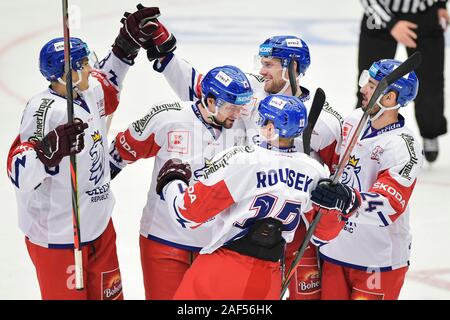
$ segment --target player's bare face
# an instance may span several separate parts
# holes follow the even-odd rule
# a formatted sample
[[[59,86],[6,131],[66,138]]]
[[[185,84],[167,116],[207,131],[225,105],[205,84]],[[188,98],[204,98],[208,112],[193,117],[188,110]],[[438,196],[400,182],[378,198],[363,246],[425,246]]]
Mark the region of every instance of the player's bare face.
[[[84,91],[82,90],[87,90],[89,86],[89,77],[92,70],[92,67],[90,66],[88,58],[86,58],[82,60],[82,69],[80,70],[81,74],[81,81],[77,86],[79,90]],[[77,82],[79,80],[79,76],[77,72],[73,71],[72,72],[73,82]]]
[[[277,58],[261,58],[261,68],[259,73],[265,78],[264,89],[267,93],[274,94],[279,93],[284,87],[286,82],[282,78],[282,69],[281,60]]]
[[[226,103],[220,107],[216,117],[216,122],[222,125],[225,129],[229,129],[233,127],[235,120],[239,119],[241,115],[242,106],[228,103]]]
[[[374,78],[369,78],[366,84],[361,87],[360,92],[362,96],[362,106],[361,106],[364,111],[368,104],[368,103],[371,98],[378,83],[379,82],[373,79]]]
[[[368,104],[373,94],[378,83],[379,82],[373,79],[374,78],[369,78],[368,82],[363,86],[361,87],[360,92],[362,96],[362,104],[361,106],[364,111],[368,108]],[[370,115],[374,115],[379,111],[380,107],[377,105],[375,105],[370,113]]]

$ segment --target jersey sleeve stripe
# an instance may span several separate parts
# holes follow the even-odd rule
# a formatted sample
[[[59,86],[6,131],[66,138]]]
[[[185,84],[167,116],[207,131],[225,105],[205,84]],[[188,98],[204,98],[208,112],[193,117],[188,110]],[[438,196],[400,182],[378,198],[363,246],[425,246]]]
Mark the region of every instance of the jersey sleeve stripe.
[[[155,141],[155,134],[153,133],[146,139],[141,141],[134,139],[128,129],[124,132],[120,132],[115,139],[116,147],[118,151],[121,158],[129,162],[133,162],[139,159],[145,158],[149,158],[155,156],[161,148]]]
[[[105,115],[109,115],[115,112],[119,104],[119,92],[109,80],[108,80],[106,75],[98,71],[94,71],[90,74],[98,80],[102,87],[104,95],[105,111]]]
[[[395,214],[389,215],[390,219],[394,221],[405,211],[415,185],[416,180],[409,186],[404,186],[393,177],[388,170],[383,170],[379,175],[377,180],[369,191],[370,192],[374,192],[381,195],[387,199]]]
[[[204,222],[234,204],[234,200],[229,191],[226,184],[223,180],[209,187],[201,182],[196,183],[194,186],[187,189],[184,196],[184,208],[179,208],[180,214],[188,220],[198,223]]]

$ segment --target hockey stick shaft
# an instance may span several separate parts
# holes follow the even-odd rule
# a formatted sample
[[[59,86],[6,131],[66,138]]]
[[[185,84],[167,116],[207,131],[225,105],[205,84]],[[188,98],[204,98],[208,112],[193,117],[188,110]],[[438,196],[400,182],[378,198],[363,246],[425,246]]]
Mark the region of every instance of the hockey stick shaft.
[[[326,98],[325,92],[321,88],[317,88],[316,92],[315,92],[313,100],[308,116],[307,126],[303,132],[302,131],[302,135],[303,149],[305,154],[310,155],[311,149],[310,143],[311,141],[311,137],[313,130],[323,108]],[[288,269],[288,275],[291,273],[294,267],[295,259]],[[282,280],[286,281],[287,278]]]
[[[109,133],[113,118],[113,115],[115,114],[109,114],[111,115],[107,116],[106,121],[106,129],[107,131],[105,132]]]
[[[84,288],[83,273],[83,267],[81,245],[80,223],[79,216],[78,194],[77,181],[77,170],[76,155],[71,153],[70,158],[70,169],[71,185],[72,207],[73,227],[74,237],[74,250],[75,272],[75,285],[77,290],[81,290]],[[68,123],[72,124],[74,120],[73,93],[73,87],[70,52],[70,36],[69,23],[68,0],[62,0],[64,39],[64,59],[65,65],[64,72],[66,76],[66,94],[68,117]]]
[[[370,114],[374,107],[376,102],[390,84],[417,68],[420,64],[421,60],[421,56],[420,52],[416,52],[412,55],[396,69],[390,74],[384,78],[379,82],[357,127],[339,163],[336,171],[332,179],[332,183],[335,184],[339,181],[345,167],[350,157],[351,152],[359,139],[362,131],[366,124]],[[295,258],[291,268],[288,272],[286,279],[283,283],[280,298],[282,298],[290,282],[295,269],[303,256],[315,229],[322,215],[322,210],[319,210],[309,228],[306,234],[298,253]]]
[[[311,151],[311,137],[313,130],[322,110],[326,100],[325,92],[321,88],[317,88],[314,96],[310,111],[308,115],[308,124],[303,133],[302,134],[303,149],[305,154],[310,155]],[[319,249],[316,247],[315,249],[316,253],[319,278],[320,280],[322,272],[320,260],[319,255]],[[292,266],[288,269],[291,270]]]
[[[302,134],[303,148],[305,154],[310,155],[311,149],[310,145],[312,132],[320,114],[323,108],[326,98],[324,91],[320,88],[318,88],[315,93],[312,104],[311,108],[308,115],[308,123],[305,129]]]
[[[294,59],[291,59],[288,66],[288,76],[291,89],[292,93],[292,96],[296,96],[298,89],[297,83],[295,75],[294,64],[295,63]]]

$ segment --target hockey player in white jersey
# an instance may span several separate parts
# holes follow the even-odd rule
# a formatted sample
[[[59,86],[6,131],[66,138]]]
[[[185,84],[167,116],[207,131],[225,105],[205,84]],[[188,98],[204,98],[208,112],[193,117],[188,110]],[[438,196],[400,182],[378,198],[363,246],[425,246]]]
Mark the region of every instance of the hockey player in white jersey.
[[[254,92],[251,102],[242,110],[242,117],[247,133],[248,144],[259,143],[259,130],[255,123],[257,115],[257,107],[262,99],[271,94],[293,95],[293,91],[306,104],[310,97],[310,91],[306,88],[299,85],[299,81],[309,68],[311,59],[309,49],[305,41],[295,36],[274,36],[263,42],[259,48],[259,54],[261,61],[260,75],[247,74]],[[171,87],[181,99],[194,101],[201,97],[201,88],[200,83],[203,75],[187,62],[173,53],[155,61],[153,66],[154,70],[163,74]],[[314,133],[311,139],[311,148],[318,159],[329,165],[333,158],[335,147],[335,141],[340,137],[336,133],[341,127],[342,117],[326,103],[323,110],[314,128]],[[292,89],[289,80],[289,73],[288,66],[293,59],[294,73],[297,88]],[[296,141],[296,147],[299,151],[303,150],[301,136]],[[157,58],[148,54],[148,60],[152,61]]]
[[[207,73],[201,82],[203,97],[195,102],[167,101],[153,106],[143,118],[131,124],[126,131],[119,133],[112,144],[111,151],[114,161],[113,170],[120,170],[127,164],[143,158],[155,157],[150,188],[141,219],[140,238],[141,259],[146,297],[148,299],[171,299],[185,272],[191,264],[194,254],[207,244],[211,236],[209,232],[199,231],[187,232],[178,227],[172,220],[167,218],[167,207],[155,192],[157,174],[164,163],[171,158],[178,157],[191,164],[194,170],[202,168],[215,154],[235,145],[243,144],[245,132],[233,129],[234,122],[239,118],[242,107],[249,102],[253,93],[248,80],[243,72],[234,66],[222,66],[214,68]]]
[[[188,187],[191,174],[190,166],[176,159],[169,160],[159,172],[156,192],[163,194],[170,216],[180,229],[212,232],[212,238],[203,248],[191,267],[186,273],[174,297],[176,299],[279,299],[281,287],[281,260],[286,242],[291,242],[305,212],[313,213],[314,209],[309,198],[318,181],[329,176],[328,169],[312,158],[296,150],[293,139],[300,135],[306,124],[306,108],[298,98],[272,94],[260,103],[258,124],[261,128],[261,136],[264,141],[258,145],[232,147],[215,156],[209,164],[196,173],[200,177],[198,182]],[[334,215],[325,214],[314,235],[322,241],[330,241],[343,226]],[[322,223],[334,221],[334,227],[328,230],[321,227]]]
[[[123,81],[140,48],[134,39],[151,41],[162,31],[155,23],[143,29],[135,27],[142,21],[156,20],[160,9],[138,6],[138,11],[123,18],[123,25],[111,51],[101,62],[99,70],[93,69],[88,60],[90,52],[86,43],[77,38],[70,38],[70,51],[74,90],[74,125],[68,124],[65,77],[64,72],[64,38],[57,38],[46,43],[40,51],[39,64],[41,73],[50,83],[48,88],[30,99],[24,111],[19,134],[11,147],[8,158],[7,171],[16,191],[20,229],[25,233],[28,251],[35,267],[43,299],[123,299],[121,277],[116,253],[115,236],[111,215],[115,200],[110,185],[107,132],[105,118],[116,110]],[[74,277],[73,233],[69,154],[77,154],[77,177],[81,242],[85,283],[84,290],[75,290]]]
[[[411,130],[406,127],[405,120],[399,112],[399,108],[403,107],[416,98],[418,87],[418,79],[413,71],[390,85],[379,98],[361,138],[355,146],[341,179],[341,183],[346,186],[349,195],[358,197],[361,203],[355,215],[348,220],[344,229],[334,241],[320,247],[320,254],[324,261],[322,299],[397,299],[399,295],[408,268],[411,245],[411,237],[409,229],[409,201],[417,180],[423,161],[422,148],[415,138]],[[372,64],[371,69],[362,73],[360,83],[363,97],[362,110],[366,108],[378,82],[393,71],[401,62],[394,60],[381,60]],[[342,154],[363,113],[361,109],[356,109],[351,115],[345,118],[343,139],[337,150]],[[328,198],[339,197],[337,189],[323,181],[316,190],[318,200],[323,195]]]
[[[309,98],[309,90],[299,84],[300,79],[306,72],[310,65],[311,60],[308,46],[305,41],[296,36],[285,35],[281,36],[274,36],[264,41],[259,48],[259,54],[261,61],[260,75],[250,74],[248,76],[255,94],[250,103],[246,105],[242,112],[242,123],[237,122],[236,126],[244,126],[247,137],[247,144],[260,143],[259,130],[255,123],[257,115],[257,107],[262,99],[271,94],[282,94],[298,96],[305,104]],[[182,100],[196,100],[201,96],[200,83],[202,75],[186,61],[172,53],[164,57],[153,55],[149,52],[148,57],[150,61],[157,59],[154,63],[153,69],[163,74],[172,88]],[[339,140],[342,121],[342,116],[326,102],[315,126],[311,141],[312,156],[331,167],[337,140]],[[291,283],[289,299],[318,299],[320,295],[320,284],[319,275],[315,252],[311,246],[308,250],[297,271],[297,277]],[[293,259],[299,246],[299,239],[303,237],[305,231],[302,227],[297,230],[296,238],[287,248],[287,264],[289,265]],[[301,136],[295,140],[295,145],[298,151],[304,150]],[[295,86],[291,88],[290,76],[295,79]],[[316,289],[310,290],[303,290],[307,285]]]

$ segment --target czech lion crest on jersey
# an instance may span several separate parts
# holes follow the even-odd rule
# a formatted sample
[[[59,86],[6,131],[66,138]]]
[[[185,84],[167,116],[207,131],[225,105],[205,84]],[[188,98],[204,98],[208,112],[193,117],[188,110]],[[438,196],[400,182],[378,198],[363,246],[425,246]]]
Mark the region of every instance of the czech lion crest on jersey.
[[[350,158],[345,168],[343,173],[341,182],[344,184],[353,188],[358,188],[356,189],[361,190],[361,185],[359,177],[359,173],[361,172],[361,166],[358,166],[359,160],[361,160],[353,156],[350,156]]]
[[[91,161],[90,176],[89,180],[94,182],[95,185],[100,181],[104,174],[105,166],[105,153],[103,145],[103,141],[102,137],[98,131],[96,131],[90,136],[93,140],[93,144],[89,151],[89,155],[91,156]]]

